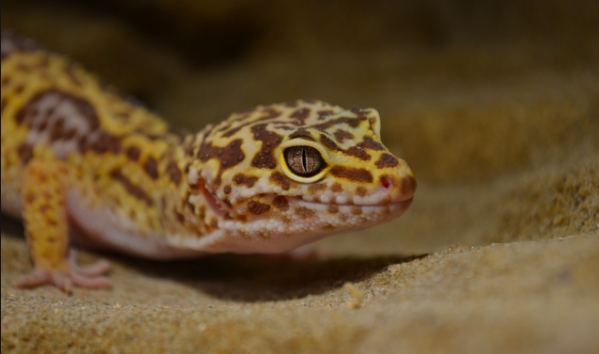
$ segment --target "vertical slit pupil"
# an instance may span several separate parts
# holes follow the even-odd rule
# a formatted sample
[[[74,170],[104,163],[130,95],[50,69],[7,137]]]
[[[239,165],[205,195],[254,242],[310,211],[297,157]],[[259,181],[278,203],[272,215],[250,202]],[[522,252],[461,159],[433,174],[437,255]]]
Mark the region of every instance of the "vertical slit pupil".
[[[302,155],[302,165],[304,173],[308,173],[308,165],[306,153],[306,149],[304,148],[303,147],[301,151]]]

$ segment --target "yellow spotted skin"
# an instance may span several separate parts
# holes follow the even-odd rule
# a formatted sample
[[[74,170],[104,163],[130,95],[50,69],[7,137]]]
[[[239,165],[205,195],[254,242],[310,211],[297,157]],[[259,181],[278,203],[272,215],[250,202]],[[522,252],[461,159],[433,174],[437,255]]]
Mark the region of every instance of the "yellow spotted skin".
[[[396,218],[409,207],[416,187],[414,175],[406,163],[392,155],[380,141],[380,115],[373,109],[345,109],[319,101],[296,101],[259,107],[233,114],[220,124],[208,126],[199,133],[185,136],[174,133],[164,121],[140,105],[120,96],[82,68],[63,57],[40,49],[32,42],[2,32],[1,157],[2,211],[23,219],[36,270],[16,284],[22,286],[51,284],[68,291],[72,286],[107,287],[110,283],[101,275],[109,269],[105,263],[82,269],[68,259],[70,244],[114,250],[155,259],[186,257],[206,253],[273,253],[286,251],[330,234],[373,226]]]

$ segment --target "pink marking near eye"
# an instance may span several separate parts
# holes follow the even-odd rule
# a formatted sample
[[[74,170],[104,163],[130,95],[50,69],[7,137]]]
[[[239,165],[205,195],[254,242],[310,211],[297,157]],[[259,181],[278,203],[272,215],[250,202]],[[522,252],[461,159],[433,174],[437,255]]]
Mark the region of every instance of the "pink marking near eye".
[[[381,177],[381,182],[384,188],[388,189],[390,187],[391,183],[390,178],[388,177],[383,177],[382,179]]]

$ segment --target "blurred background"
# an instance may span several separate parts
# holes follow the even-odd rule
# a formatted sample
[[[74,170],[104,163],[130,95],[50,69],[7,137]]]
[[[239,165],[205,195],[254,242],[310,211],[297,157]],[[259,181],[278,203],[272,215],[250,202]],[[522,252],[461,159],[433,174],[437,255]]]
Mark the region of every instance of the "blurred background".
[[[70,56],[124,92],[137,97],[174,124],[195,131],[226,118],[232,112],[255,106],[300,98],[319,99],[346,107],[374,107],[381,113],[383,141],[391,151],[411,164],[420,183],[413,208],[404,217],[386,226],[325,241],[341,253],[369,253],[426,252],[453,244],[484,244],[492,242],[546,238],[596,231],[599,225],[599,2],[592,0],[559,1],[511,0],[474,1],[470,0],[374,1],[263,0],[213,1],[173,0],[18,0],[1,2],[1,26],[35,39],[48,48]]]

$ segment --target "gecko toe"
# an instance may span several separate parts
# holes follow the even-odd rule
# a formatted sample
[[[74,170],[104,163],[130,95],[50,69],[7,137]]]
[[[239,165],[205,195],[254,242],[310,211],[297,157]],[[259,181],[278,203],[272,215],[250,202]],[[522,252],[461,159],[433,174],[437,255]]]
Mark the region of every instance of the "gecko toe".
[[[46,284],[50,281],[50,277],[48,273],[39,271],[35,271],[28,275],[22,277],[15,282],[14,286],[18,288],[31,288],[39,286]]]
[[[76,268],[77,273],[81,275],[90,277],[102,275],[110,272],[111,268],[110,263],[104,260],[101,260],[91,265],[80,267],[73,264]]]

